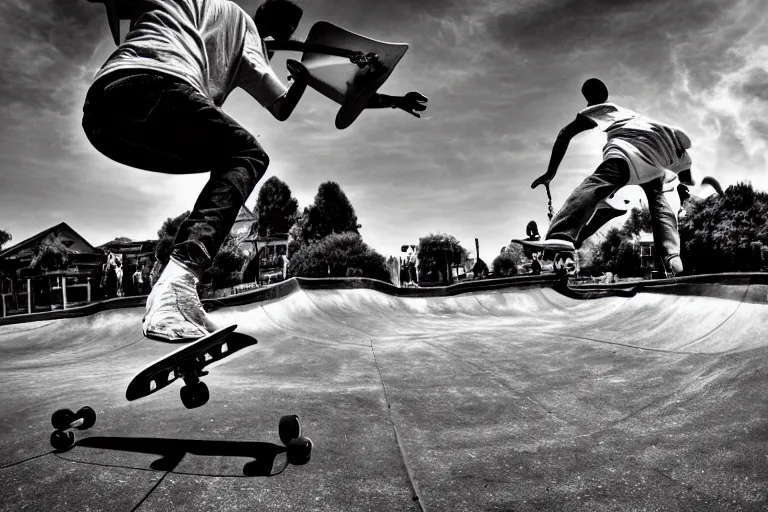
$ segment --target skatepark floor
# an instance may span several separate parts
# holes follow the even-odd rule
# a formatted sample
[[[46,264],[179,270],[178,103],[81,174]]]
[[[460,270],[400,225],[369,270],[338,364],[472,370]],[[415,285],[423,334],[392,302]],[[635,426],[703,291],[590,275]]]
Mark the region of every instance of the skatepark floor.
[[[134,403],[125,400],[125,387],[138,370],[179,346],[143,338],[141,328],[142,307],[109,310],[87,316],[0,326],[0,511],[248,510],[253,511],[526,511],[530,510],[639,511],[768,510],[768,325],[767,284],[704,285],[706,293],[638,293],[633,296],[578,300],[545,286],[520,286],[441,297],[396,296],[369,289],[301,289],[283,298],[219,309],[210,314],[219,325],[238,323],[238,331],[254,336],[259,342],[208,369],[209,403],[187,411],[179,399],[180,382]],[[54,451],[49,444],[51,412],[64,406],[76,410],[86,404],[96,409],[96,425],[77,434],[77,443],[67,451]],[[280,416],[297,413],[314,448],[311,461],[303,466],[288,465],[276,430]]]

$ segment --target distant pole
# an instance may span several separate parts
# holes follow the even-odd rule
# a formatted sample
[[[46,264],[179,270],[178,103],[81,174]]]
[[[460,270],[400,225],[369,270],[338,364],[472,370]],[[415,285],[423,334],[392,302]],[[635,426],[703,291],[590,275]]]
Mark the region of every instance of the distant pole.
[[[63,309],[67,309],[67,293],[66,288],[67,280],[66,276],[62,276],[60,277],[61,281],[62,297],[63,305]]]
[[[91,279],[89,276],[87,279],[87,298],[86,302],[89,303],[91,302]]]
[[[28,314],[32,314],[32,293],[31,280],[29,277],[27,280],[27,310]]]
[[[480,257],[479,254],[479,243],[478,238],[475,238],[476,252],[476,258],[479,262]]]

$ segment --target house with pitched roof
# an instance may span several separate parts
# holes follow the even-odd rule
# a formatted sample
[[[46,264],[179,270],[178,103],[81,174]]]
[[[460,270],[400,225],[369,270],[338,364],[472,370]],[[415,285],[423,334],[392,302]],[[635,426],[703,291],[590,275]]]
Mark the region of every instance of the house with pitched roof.
[[[104,253],[90,243],[66,223],[62,222],[39,233],[0,252],[0,278],[2,297],[2,316],[15,312],[29,312],[50,310],[58,305],[86,302],[93,299],[102,275],[102,268],[106,258]],[[59,241],[66,249],[66,264],[54,268],[40,263],[36,258],[40,244],[50,237]]]

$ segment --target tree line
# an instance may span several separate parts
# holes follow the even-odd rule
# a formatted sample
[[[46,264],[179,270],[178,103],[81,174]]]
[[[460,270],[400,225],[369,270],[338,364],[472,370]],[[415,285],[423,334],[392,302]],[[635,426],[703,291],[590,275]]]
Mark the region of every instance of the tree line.
[[[254,211],[256,216],[259,236],[281,233],[290,233],[288,277],[365,277],[390,281],[389,261],[363,241],[355,209],[337,182],[328,181],[320,185],[312,203],[301,210],[288,185],[276,177],[271,177],[259,190]],[[740,182],[704,199],[690,196],[684,199],[679,220],[682,258],[688,274],[768,270],[768,193],[755,190],[750,182]],[[588,239],[580,250],[582,274],[593,274],[610,271],[623,276],[635,276],[643,274],[636,242],[641,232],[652,233],[648,208],[633,208],[621,227],[613,227]],[[488,268],[480,259],[470,268],[469,252],[452,235],[437,233],[419,238],[419,259],[425,280],[442,280],[451,268],[461,267],[479,273]],[[228,287],[241,283],[250,258],[230,233],[204,275],[202,286],[215,289]],[[66,267],[67,248],[53,235],[39,242],[30,266],[49,270]],[[162,263],[168,262],[172,248],[173,240],[183,220],[189,215],[188,211],[164,221],[158,232],[155,254]],[[510,243],[493,261],[491,268],[497,276],[515,274],[522,259],[521,247]],[[8,231],[0,229],[0,248],[13,238]]]

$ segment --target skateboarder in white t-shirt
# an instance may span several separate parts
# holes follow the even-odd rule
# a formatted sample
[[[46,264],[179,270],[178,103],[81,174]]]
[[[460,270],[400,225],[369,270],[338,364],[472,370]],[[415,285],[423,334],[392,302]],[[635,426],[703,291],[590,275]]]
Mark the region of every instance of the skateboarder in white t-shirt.
[[[144,335],[165,339],[197,339],[217,329],[206,316],[195,286],[220,248],[239,211],[267,169],[270,159],[253,136],[220,109],[234,88],[241,87],[281,122],[288,119],[307,87],[307,70],[298,62],[290,59],[286,65],[295,82],[287,89],[272,70],[263,39],[288,40],[294,32],[304,11],[290,0],[266,0],[252,17],[230,0],[123,0],[121,8],[132,13],[131,28],[125,39],[98,72],[85,100],[83,129],[94,147],[109,158],[131,167],[171,174],[210,173],[210,178],[176,236],[171,257],[148,297],[143,324]],[[415,115],[426,108],[420,95],[397,97],[375,94],[366,107],[371,108],[397,107]]]
[[[589,105],[577,114],[576,119],[560,131],[555,142],[547,172],[532,183],[532,188],[551,182],[572,138],[582,132],[596,127],[607,134],[607,142],[603,149],[603,161],[594,173],[585,179],[566,200],[563,207],[553,218],[543,245],[552,250],[573,251],[580,238],[580,233],[593,216],[599,203],[622,187],[628,185],[640,185],[647,195],[655,244],[668,271],[680,274],[683,270],[680,254],[680,241],[676,215],[664,197],[663,187],[673,174],[684,184],[692,185],[691,160],[686,150],[691,147],[691,140],[680,129],[655,121],[609,102],[607,88],[600,80],[593,78],[583,83],[582,92]]]

